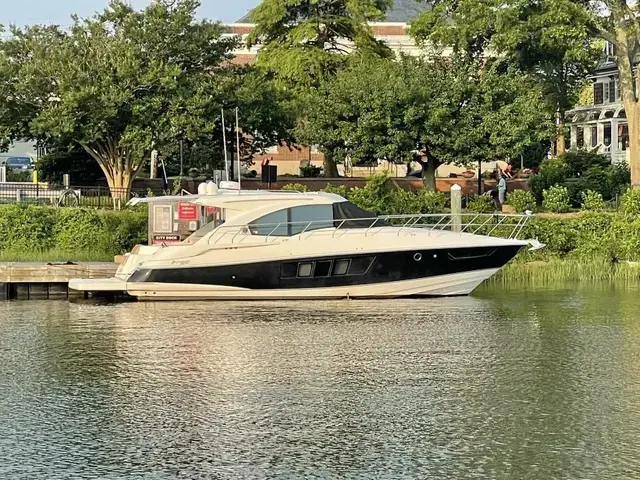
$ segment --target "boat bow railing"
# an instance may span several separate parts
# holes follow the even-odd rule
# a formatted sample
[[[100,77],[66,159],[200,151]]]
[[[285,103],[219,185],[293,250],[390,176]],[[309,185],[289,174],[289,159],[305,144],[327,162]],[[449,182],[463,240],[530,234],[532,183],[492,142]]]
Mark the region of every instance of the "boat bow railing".
[[[421,229],[436,233],[444,231],[449,231],[461,234],[465,233],[511,239],[519,238],[532,215],[508,214],[487,214],[464,213],[460,214],[436,214],[390,215],[368,218],[360,218],[287,222],[264,224],[235,225],[223,224],[213,230],[208,240],[209,245],[226,242],[234,244],[245,242],[249,239],[267,242],[276,242],[288,238],[305,239],[316,236],[330,236],[334,238],[352,234],[360,234],[366,236],[378,235],[383,232],[399,236],[415,233],[415,229]],[[396,227],[392,233],[388,227]]]

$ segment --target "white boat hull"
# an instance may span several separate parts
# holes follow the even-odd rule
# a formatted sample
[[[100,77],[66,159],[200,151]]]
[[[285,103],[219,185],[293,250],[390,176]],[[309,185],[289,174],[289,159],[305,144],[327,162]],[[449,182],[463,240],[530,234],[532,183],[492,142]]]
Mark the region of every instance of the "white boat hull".
[[[303,299],[366,298],[391,298],[421,296],[451,296],[468,295],[484,281],[496,273],[500,269],[494,268],[408,280],[370,284],[321,288],[266,289],[262,290],[224,286],[188,284],[154,283],[125,283],[124,286],[128,294],[141,300],[238,300]]]

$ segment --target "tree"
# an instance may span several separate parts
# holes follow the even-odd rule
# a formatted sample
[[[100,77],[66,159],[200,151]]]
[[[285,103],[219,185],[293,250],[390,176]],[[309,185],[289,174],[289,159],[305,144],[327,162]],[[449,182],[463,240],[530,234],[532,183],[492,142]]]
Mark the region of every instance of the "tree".
[[[0,139],[33,138],[47,146],[69,146],[80,144],[100,165],[113,192],[119,195],[128,190],[152,149],[169,149],[183,140],[193,143],[208,141],[223,152],[220,116],[221,107],[242,109],[243,125],[257,140],[253,146],[258,149],[262,143],[276,143],[283,128],[281,112],[273,106],[275,91],[268,83],[259,79],[253,68],[232,65],[229,61],[237,39],[223,36],[223,27],[216,23],[195,20],[195,12],[199,4],[197,0],[158,1],[141,11],[135,11],[123,0],[113,0],[103,12],[85,20],[74,17],[73,25],[68,32],[52,27],[11,28],[12,37],[0,42]],[[230,150],[235,135],[231,134],[226,148]],[[235,126],[231,121],[227,127],[230,134]]]
[[[364,52],[383,57],[391,56],[391,51],[384,43],[375,39],[367,22],[383,19],[386,11],[392,4],[391,0],[264,0],[252,11],[252,20],[256,25],[248,38],[248,46],[261,45],[257,58],[257,65],[264,69],[286,89],[295,91],[302,100],[323,82],[344,67],[349,55],[353,52]],[[327,145],[321,145],[325,158],[325,176],[338,176],[333,151]],[[304,100],[299,110],[305,111]]]
[[[393,161],[417,160],[422,166],[423,181],[428,189],[435,189],[435,170],[444,163],[468,165],[481,160],[493,160],[509,158],[529,145],[547,136],[552,125],[541,109],[542,94],[530,78],[513,69],[507,69],[499,62],[482,65],[465,57],[419,59],[403,56],[398,61],[364,56],[353,58],[348,67],[321,85],[310,104],[306,122],[299,127],[298,135],[307,141],[326,144],[341,156],[350,155],[354,162],[370,159],[385,159]]]
[[[518,0],[490,0],[479,2],[472,0],[436,0],[432,11],[422,16],[415,25],[415,34],[419,37],[463,48],[465,46],[483,50],[492,49],[497,52],[518,52],[517,47],[531,43],[523,33],[537,32],[531,39],[538,42],[541,48],[553,47],[554,43],[568,53],[567,62],[581,61],[585,57],[579,53],[581,47],[588,57],[599,39],[614,44],[617,52],[615,58],[619,73],[622,96],[629,128],[630,160],[633,188],[640,188],[640,101],[635,57],[640,51],[640,23],[638,2],[628,0],[541,0],[537,2],[522,2]]]

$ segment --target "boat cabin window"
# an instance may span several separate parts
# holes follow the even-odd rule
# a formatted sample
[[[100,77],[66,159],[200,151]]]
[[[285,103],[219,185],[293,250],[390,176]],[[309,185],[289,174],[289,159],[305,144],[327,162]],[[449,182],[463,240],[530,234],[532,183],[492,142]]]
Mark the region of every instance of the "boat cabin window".
[[[333,227],[333,210],[331,205],[305,205],[285,209],[270,213],[253,221],[249,225],[250,230],[253,235],[270,236],[290,236],[313,230]]]
[[[254,235],[269,236],[289,236],[288,231],[288,220],[287,209],[282,210],[270,213],[254,221],[249,225],[251,233]]]
[[[331,260],[322,260],[295,262],[286,262],[281,265],[281,278],[285,279],[300,278],[311,278],[348,276],[366,274],[370,269],[375,260],[375,256],[366,256],[362,257],[346,258]]]
[[[312,263],[300,263],[298,266],[298,277],[310,277],[312,274],[314,264]]]
[[[333,268],[333,275],[339,276],[344,275],[346,275],[349,268],[350,263],[350,259],[342,259],[336,261]]]

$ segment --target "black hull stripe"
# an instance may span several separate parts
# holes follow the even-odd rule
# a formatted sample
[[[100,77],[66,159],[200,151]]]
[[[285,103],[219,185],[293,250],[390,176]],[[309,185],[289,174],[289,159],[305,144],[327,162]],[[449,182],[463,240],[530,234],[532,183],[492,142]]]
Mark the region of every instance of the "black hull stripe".
[[[501,268],[513,258],[522,247],[518,246],[499,246],[434,250],[421,250],[345,256],[326,256],[296,260],[257,262],[259,263],[203,267],[189,267],[174,269],[140,269],[129,278],[128,282],[144,282],[227,286],[258,290],[335,287],[372,284],[417,279],[487,269]],[[331,269],[338,269],[339,262],[346,259],[351,260],[355,274],[338,275],[336,270],[327,272],[326,262],[331,261]],[[300,272],[298,263],[314,263],[311,276],[303,278],[295,276]],[[324,276],[314,276],[315,272]]]

